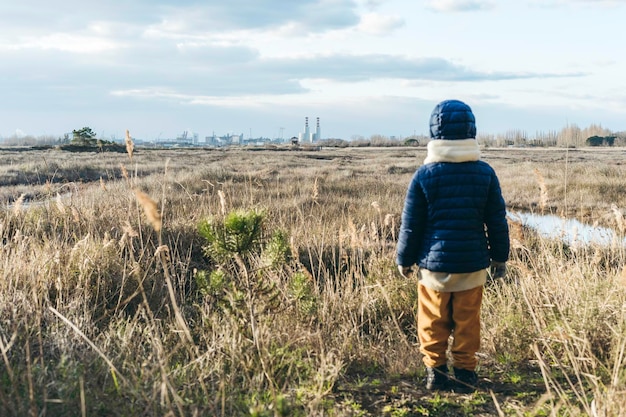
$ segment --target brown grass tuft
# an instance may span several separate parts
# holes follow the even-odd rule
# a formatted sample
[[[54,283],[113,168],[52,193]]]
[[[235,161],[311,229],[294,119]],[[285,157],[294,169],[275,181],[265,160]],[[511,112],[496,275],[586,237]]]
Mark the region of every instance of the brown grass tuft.
[[[124,233],[131,237],[138,237],[139,235],[139,233],[133,228],[128,220],[123,224],[122,229]]]
[[[317,201],[318,197],[319,197],[319,193],[318,178],[316,177],[313,185],[312,196],[313,201]]]
[[[508,219],[508,222],[510,239],[514,247],[518,247],[522,246],[525,242],[525,238],[524,234],[523,225],[518,221]]]
[[[72,206],[71,207],[71,211],[74,222],[78,223],[80,221],[81,217],[80,213],[76,207]]]
[[[626,288],[626,267],[624,267],[621,271],[619,278],[619,281],[621,285],[625,288]]]
[[[545,179],[541,172],[537,169],[535,169],[534,172],[535,175],[540,188],[540,197],[539,206],[543,214],[547,206],[548,200],[548,193],[546,184]]]

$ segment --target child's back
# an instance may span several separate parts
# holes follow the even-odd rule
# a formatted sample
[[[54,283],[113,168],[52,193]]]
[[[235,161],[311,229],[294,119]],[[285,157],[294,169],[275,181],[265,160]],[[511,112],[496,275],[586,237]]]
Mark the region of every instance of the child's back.
[[[475,137],[476,131],[474,115],[465,103],[455,100],[447,100],[437,105],[432,113],[430,123],[431,140],[428,145],[428,154],[422,166],[416,172],[408,188],[402,215],[402,223],[398,241],[396,262],[402,275],[406,276],[414,265],[418,266],[419,287],[418,310],[418,334],[423,360],[427,368],[427,389],[445,389],[450,387],[448,376],[447,355],[449,335],[454,335],[451,348],[455,379],[455,389],[465,391],[474,387],[478,381],[475,371],[477,360],[475,355],[480,345],[480,312],[483,286],[486,282],[488,266],[496,264],[502,269],[509,255],[509,239],[505,205],[497,176],[491,166],[480,160],[480,152]]]

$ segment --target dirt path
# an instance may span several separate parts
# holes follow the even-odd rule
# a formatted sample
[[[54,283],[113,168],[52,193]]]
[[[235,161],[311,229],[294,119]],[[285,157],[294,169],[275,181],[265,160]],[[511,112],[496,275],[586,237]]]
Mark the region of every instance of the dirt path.
[[[384,376],[374,377],[351,376],[339,382],[334,392],[335,403],[344,405],[343,413],[356,416],[483,416],[516,415],[528,410],[530,404],[540,404],[536,407],[543,407],[541,399],[545,392],[545,387],[535,374],[528,374],[517,383],[509,383],[498,382],[488,378],[481,378],[476,392],[469,394],[459,394],[452,392],[431,392],[424,389],[423,378],[416,375],[403,375],[395,377]]]

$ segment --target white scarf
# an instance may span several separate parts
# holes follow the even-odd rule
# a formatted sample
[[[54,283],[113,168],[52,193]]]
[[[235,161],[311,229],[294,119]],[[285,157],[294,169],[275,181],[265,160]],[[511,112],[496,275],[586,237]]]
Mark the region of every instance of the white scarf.
[[[473,139],[447,140],[436,139],[430,141],[427,146],[427,156],[423,163],[425,164],[439,162],[451,162],[456,163],[474,161],[480,160],[480,150],[477,141]]]

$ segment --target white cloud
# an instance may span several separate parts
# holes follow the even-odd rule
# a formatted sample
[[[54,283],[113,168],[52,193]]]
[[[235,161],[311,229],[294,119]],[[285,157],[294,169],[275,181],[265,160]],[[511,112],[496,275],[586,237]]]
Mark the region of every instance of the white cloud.
[[[490,9],[495,7],[494,2],[489,0],[431,0],[429,3],[429,7],[433,10],[441,12],[463,12],[481,10]]]
[[[28,38],[12,45],[10,49],[30,49],[53,50],[83,54],[95,54],[120,48],[121,46],[113,40],[101,37],[85,35],[65,33],[55,33],[34,38]]]
[[[579,7],[588,7],[593,8],[597,6],[605,8],[614,8],[626,5],[626,0],[528,0],[530,5],[540,8],[555,8],[572,6]]]
[[[401,17],[395,16],[383,15],[376,13],[366,13],[361,17],[361,21],[358,26],[357,29],[365,33],[376,35],[386,34],[395,30],[403,26],[405,22]]]
[[[373,10],[377,8],[386,1],[389,1],[387,0],[360,0],[364,7],[370,10]]]

